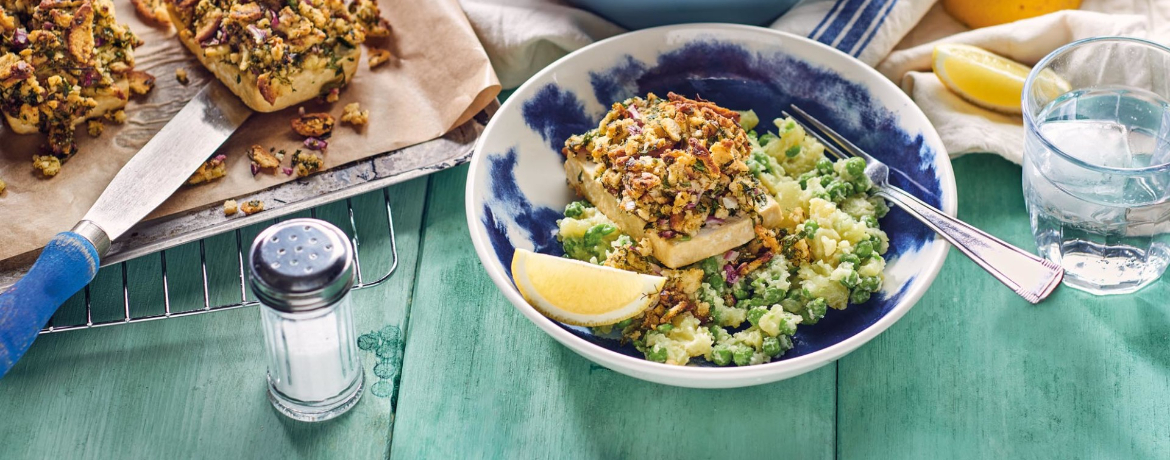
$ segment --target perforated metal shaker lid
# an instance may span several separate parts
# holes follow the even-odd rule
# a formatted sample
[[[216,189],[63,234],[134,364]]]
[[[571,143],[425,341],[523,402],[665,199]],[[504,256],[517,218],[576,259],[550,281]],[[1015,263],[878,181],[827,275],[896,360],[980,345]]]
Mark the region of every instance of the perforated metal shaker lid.
[[[282,222],[267,228],[256,237],[250,251],[250,274],[252,288],[263,304],[283,312],[304,312],[328,306],[339,300],[347,294],[354,281],[353,254],[347,236],[336,226],[318,219],[300,218]]]

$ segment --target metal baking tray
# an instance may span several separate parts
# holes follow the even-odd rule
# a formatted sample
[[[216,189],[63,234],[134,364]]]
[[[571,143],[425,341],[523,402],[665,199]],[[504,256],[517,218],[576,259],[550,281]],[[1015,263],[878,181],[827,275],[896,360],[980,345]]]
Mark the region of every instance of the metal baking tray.
[[[124,236],[113,243],[109,252],[101,262],[103,267],[238,229],[250,225],[379,189],[464,163],[469,160],[475,144],[489,119],[500,106],[494,102],[469,121],[439,138],[344,165],[301,179],[237,198],[241,202],[254,199],[265,202],[265,211],[249,216],[224,216],[221,205],[217,203],[198,209],[141,223]],[[10,286],[27,273],[35,259],[31,254],[0,262],[0,290]]]

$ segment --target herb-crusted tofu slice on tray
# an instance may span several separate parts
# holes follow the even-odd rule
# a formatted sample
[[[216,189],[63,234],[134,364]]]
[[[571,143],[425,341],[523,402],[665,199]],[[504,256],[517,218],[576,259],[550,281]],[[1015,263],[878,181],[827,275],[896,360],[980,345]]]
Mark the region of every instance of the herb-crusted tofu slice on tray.
[[[49,135],[49,152],[59,160],[65,160],[77,150],[74,141],[75,126],[85,121],[123,108],[129,100],[131,81],[153,80],[147,74],[134,71],[133,49],[141,42],[128,28],[116,21],[113,3],[109,0],[0,0],[0,110],[13,131],[22,134],[41,132]]]
[[[230,0],[170,0],[168,9],[181,41],[201,62],[252,109],[261,112],[273,112],[327,93],[348,83],[356,72],[361,53],[360,45],[370,37],[389,36],[389,29],[374,0],[290,0],[286,1],[266,0],[252,1]]]

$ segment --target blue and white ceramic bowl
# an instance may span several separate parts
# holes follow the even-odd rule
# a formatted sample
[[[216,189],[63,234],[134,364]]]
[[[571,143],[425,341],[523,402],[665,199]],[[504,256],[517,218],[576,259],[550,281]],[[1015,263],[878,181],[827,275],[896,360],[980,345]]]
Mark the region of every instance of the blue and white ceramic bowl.
[[[877,336],[905,314],[929,287],[944,261],[949,246],[931,231],[896,207],[880,223],[891,239],[884,290],[864,304],[829,313],[816,325],[798,327],[794,348],[773,363],[746,367],[674,366],[647,361],[631,346],[591,334],[588,329],[564,325],[546,318],[526,303],[511,281],[510,263],[516,247],[559,256],[563,252],[554,235],[564,206],[576,198],[565,183],[560,150],[568,136],[596,127],[612,102],[651,92],[662,95],[672,91],[691,97],[698,96],[735,110],[754,109],[762,121],[779,117],[781,109],[794,102],[897,170],[890,180],[952,215],[956,209],[955,184],[948,156],[938,136],[923,114],[897,86],[866,65],[828,46],[797,36],[750,26],[702,24],[663,27],[626,34],[591,45],[559,60],[529,80],[511,96],[486,127],[471,159],[466,199],[469,229],[478,255],[493,281],[522,314],[559,342],[592,361],[626,375],[669,385],[708,388],[738,387],[776,381],[807,372],[839,358]]]

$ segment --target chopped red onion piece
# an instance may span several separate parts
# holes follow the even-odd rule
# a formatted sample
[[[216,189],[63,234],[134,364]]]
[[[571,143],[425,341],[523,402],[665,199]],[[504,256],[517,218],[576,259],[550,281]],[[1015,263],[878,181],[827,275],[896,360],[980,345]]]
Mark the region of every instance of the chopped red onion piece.
[[[725,222],[725,220],[713,216],[709,216],[706,220],[707,225],[708,224],[712,224],[714,223],[721,224]]]
[[[734,250],[730,250],[725,253],[723,257],[725,261],[732,261],[736,259],[739,255],[739,252]]]
[[[257,44],[261,44],[265,42],[269,36],[268,32],[264,30],[259,28],[252,24],[249,24],[246,28],[251,35],[253,39]]]
[[[311,150],[320,151],[326,149],[328,145],[327,142],[321,139],[313,137],[309,137],[305,139],[304,144],[305,147]]]
[[[255,163],[251,163],[250,165],[251,173],[254,177],[255,176],[259,173],[260,169],[259,165]]]
[[[27,33],[24,28],[19,28],[14,32],[12,41],[13,43],[13,48],[18,51],[25,49],[28,45],[28,38]]]
[[[728,283],[733,283],[737,282],[739,278],[739,274],[733,265],[729,263],[723,267],[725,275],[725,278]]]
[[[219,161],[223,161],[226,160],[226,155],[221,154],[214,157],[213,156],[213,160]]]
[[[287,168],[283,168],[282,172],[287,176],[289,176],[293,175],[295,169],[286,167]]]
[[[674,237],[676,233],[672,230],[665,230],[659,232],[659,236],[663,238],[669,239]]]

